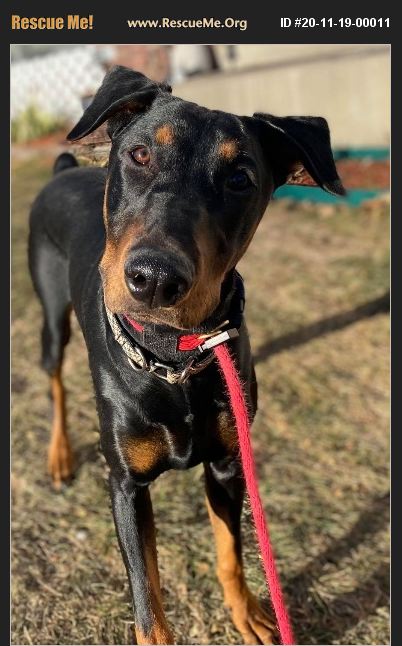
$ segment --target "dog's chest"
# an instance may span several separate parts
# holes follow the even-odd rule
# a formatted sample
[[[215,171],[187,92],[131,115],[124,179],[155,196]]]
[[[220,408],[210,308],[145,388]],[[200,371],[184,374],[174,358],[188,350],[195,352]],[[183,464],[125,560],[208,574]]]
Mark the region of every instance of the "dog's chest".
[[[183,417],[177,416],[175,423],[151,423],[145,426],[141,431],[127,436],[122,442],[122,451],[125,459],[132,472],[142,479],[153,479],[165,470],[174,469],[186,469],[202,462],[209,462],[221,459],[228,455],[237,453],[237,436],[230,412],[227,406],[212,401],[202,409],[189,412]]]

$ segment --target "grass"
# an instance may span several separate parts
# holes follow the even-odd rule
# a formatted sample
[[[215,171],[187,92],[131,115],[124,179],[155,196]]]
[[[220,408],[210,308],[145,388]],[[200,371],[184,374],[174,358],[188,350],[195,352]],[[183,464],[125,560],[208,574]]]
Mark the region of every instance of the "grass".
[[[358,307],[381,297],[388,289],[388,212],[341,209],[330,215],[317,209],[295,211],[275,202],[269,209],[240,268],[246,281],[248,322],[256,358],[261,406],[252,432],[262,495],[267,511],[279,567],[299,644],[388,644],[388,422],[389,321],[387,311],[366,317]],[[68,420],[78,465],[75,481],[62,495],[51,491],[46,474],[46,449],[50,420],[47,379],[38,368],[40,311],[28,277],[26,257],[27,219],[30,202],[50,174],[50,160],[43,158],[15,165],[13,175],[13,346],[12,523],[13,644],[125,644],[131,641],[131,614],[128,588],[115,537],[106,485],[106,465],[98,450],[97,421],[84,343],[76,324],[65,362],[65,377],[69,399]],[[214,573],[215,562],[210,529],[203,500],[202,468],[165,474],[151,487],[158,528],[158,549],[167,615],[180,644],[239,644],[239,636],[230,622]],[[246,572],[252,589],[264,598],[265,590],[248,511],[244,516]]]

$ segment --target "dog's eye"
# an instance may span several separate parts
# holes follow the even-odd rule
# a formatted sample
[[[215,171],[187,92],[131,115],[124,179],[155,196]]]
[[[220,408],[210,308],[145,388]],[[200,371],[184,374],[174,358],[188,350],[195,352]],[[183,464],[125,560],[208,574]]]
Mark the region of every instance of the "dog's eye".
[[[229,189],[236,191],[241,191],[246,189],[250,187],[252,183],[249,176],[246,171],[239,169],[230,175],[227,179],[227,185]]]
[[[150,161],[151,156],[150,154],[150,150],[145,146],[137,146],[131,153],[132,158],[136,161],[135,162],[141,165],[148,165]]]

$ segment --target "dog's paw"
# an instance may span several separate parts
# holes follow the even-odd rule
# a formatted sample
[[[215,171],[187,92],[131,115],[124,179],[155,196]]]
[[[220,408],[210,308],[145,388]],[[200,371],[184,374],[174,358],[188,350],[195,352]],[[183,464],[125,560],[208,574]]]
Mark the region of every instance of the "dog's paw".
[[[48,472],[51,477],[54,490],[61,491],[63,483],[67,483],[71,480],[73,471],[73,457],[69,441],[66,436],[62,436],[51,442],[48,452]]]
[[[249,591],[248,590],[243,599],[237,603],[232,608],[232,613],[233,621],[237,629],[241,634],[245,645],[252,645],[265,644],[270,645],[276,643],[277,633],[274,622],[269,615],[262,607],[256,598],[249,592]]]

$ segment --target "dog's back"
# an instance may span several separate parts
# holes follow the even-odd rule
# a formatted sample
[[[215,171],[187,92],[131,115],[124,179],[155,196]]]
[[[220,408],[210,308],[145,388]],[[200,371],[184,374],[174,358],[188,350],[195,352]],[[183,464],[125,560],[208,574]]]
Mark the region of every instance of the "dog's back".
[[[66,257],[77,251],[77,243],[81,251],[83,246],[95,238],[103,242],[104,238],[104,229],[102,219],[102,208],[106,174],[105,169],[90,167],[78,167],[73,157],[69,154],[62,154],[57,159],[54,165],[54,176],[42,190],[37,197],[32,207],[30,217],[30,253],[36,253],[37,245],[47,237]]]

